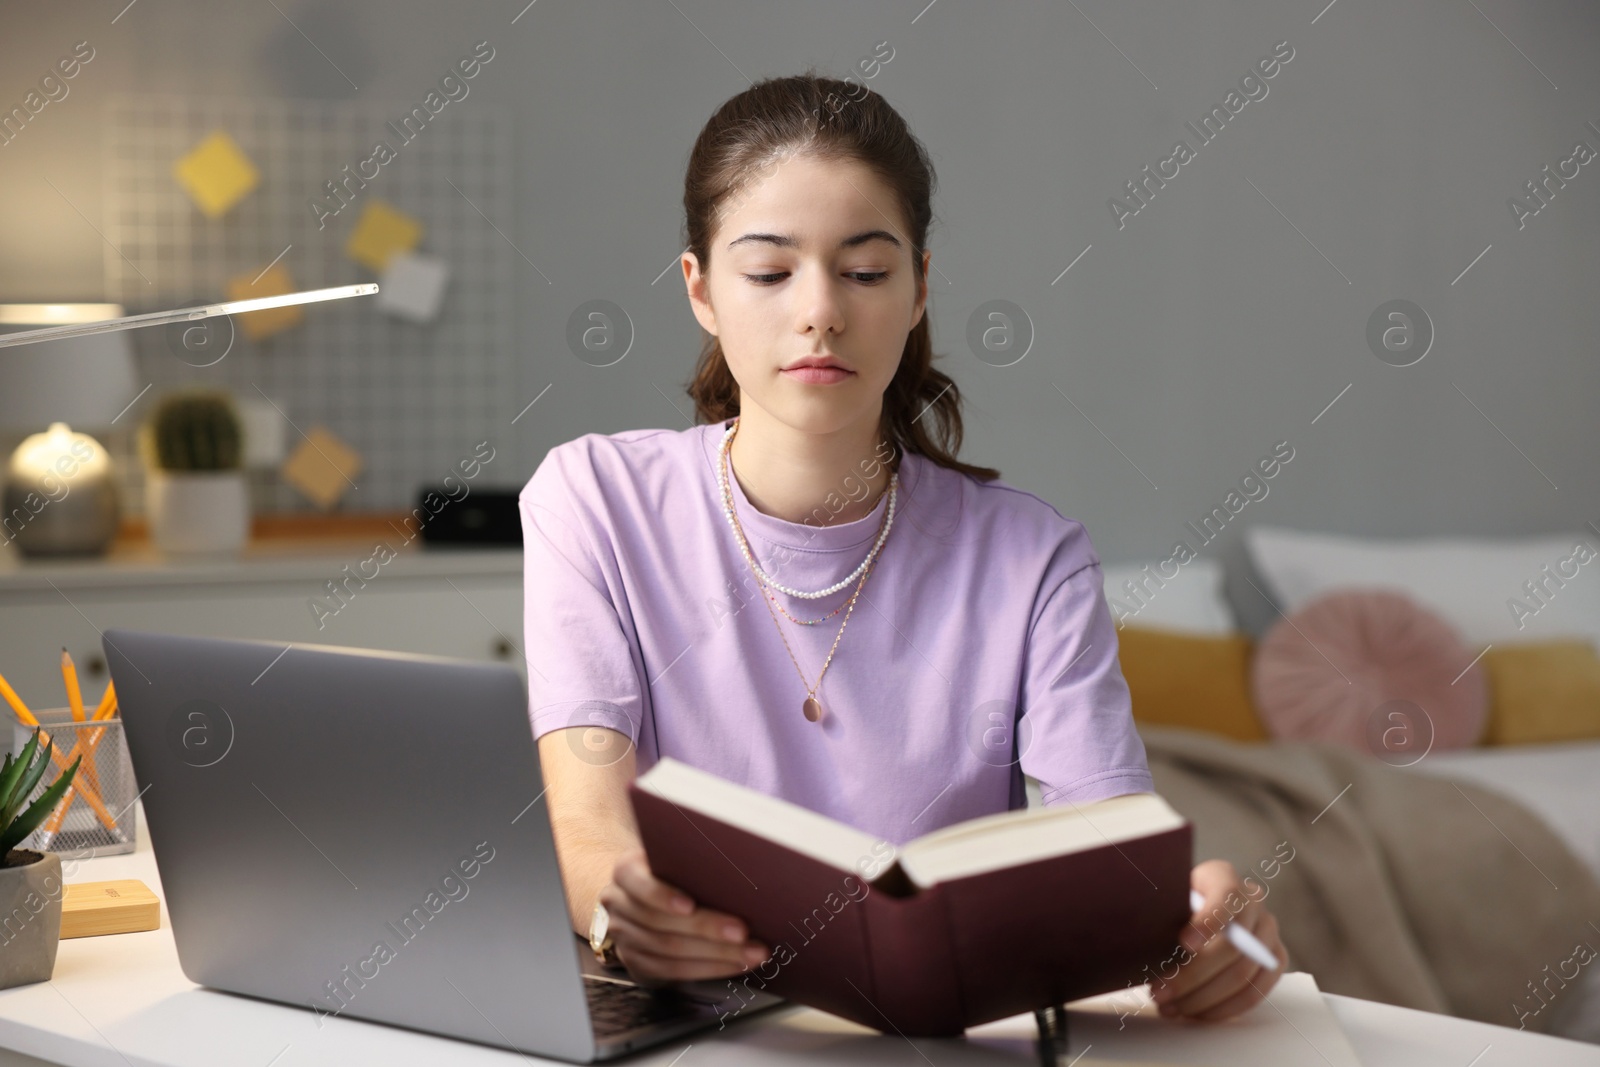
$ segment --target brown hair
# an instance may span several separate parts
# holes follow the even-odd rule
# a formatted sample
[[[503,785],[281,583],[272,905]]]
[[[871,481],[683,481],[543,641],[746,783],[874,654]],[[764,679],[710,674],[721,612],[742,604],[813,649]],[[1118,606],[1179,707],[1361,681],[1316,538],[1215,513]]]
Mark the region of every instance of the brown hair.
[[[872,169],[896,194],[909,234],[914,269],[920,269],[931,213],[930,199],[936,177],[924,149],[898,113],[879,94],[858,83],[823,77],[809,69],[805,74],[760,81],[723,103],[701,130],[689,157],[684,190],[687,247],[708,272],[712,237],[717,222],[757,170],[765,170],[799,153],[821,160],[856,160]],[[956,458],[963,436],[960,393],[953,379],[934,368],[928,309],[908,335],[898,368],[884,394],[883,433],[896,448],[895,469],[903,452],[917,452],[935,463],[985,481],[1000,477],[999,470],[964,463]],[[715,335],[709,335],[687,389],[701,423],[721,422],[739,413],[739,389]],[[935,428],[926,429],[923,411]]]

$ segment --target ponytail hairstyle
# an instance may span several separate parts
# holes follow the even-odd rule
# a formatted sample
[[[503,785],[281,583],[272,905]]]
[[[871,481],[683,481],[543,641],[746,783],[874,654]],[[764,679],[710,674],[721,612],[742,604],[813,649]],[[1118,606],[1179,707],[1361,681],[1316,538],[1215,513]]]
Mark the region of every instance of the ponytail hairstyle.
[[[802,75],[762,80],[723,103],[700,131],[690,154],[684,186],[687,249],[695,254],[703,272],[710,270],[711,241],[720,217],[735,208],[745,187],[796,154],[825,161],[854,160],[868,167],[894,192],[907,225],[913,269],[920,269],[931,215],[930,199],[936,176],[924,150],[901,117],[879,94],[856,82],[823,77],[810,70]],[[935,463],[985,481],[1001,477],[999,470],[964,463],[956,458],[963,436],[960,393],[953,379],[934,368],[928,309],[907,336],[897,371],[885,392],[881,432],[896,448],[895,470],[904,452],[916,452]],[[710,335],[687,388],[700,423],[722,422],[739,414],[739,389],[724,356],[718,336]]]

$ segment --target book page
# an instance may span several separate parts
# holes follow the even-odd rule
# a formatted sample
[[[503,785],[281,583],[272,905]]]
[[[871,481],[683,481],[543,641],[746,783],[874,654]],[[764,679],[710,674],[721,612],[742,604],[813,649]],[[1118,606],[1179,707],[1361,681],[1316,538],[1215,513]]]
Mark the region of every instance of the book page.
[[[879,838],[788,801],[739,785],[670,757],[664,757],[635,780],[637,785],[687,810],[691,810],[772,841],[842,871],[854,873],[869,881],[878,874],[883,861],[873,847],[879,844]]]
[[[1177,828],[1185,823],[1182,817],[1156,794],[1138,793],[1080,805],[1067,804],[1009,811],[968,820],[937,830],[913,840],[901,849],[900,863],[913,883],[924,888],[940,882],[1095,848]]]

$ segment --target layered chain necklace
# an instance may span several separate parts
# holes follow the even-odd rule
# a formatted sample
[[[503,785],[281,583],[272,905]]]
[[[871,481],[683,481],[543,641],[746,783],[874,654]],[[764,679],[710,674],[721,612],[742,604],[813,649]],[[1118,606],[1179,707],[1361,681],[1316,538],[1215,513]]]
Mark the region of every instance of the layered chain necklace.
[[[759,584],[797,598],[818,599],[841,590],[859,578],[855,591],[846,603],[821,619],[813,620],[797,620],[776,603],[776,598],[770,591],[763,594],[768,610],[807,691],[801,710],[808,721],[817,722],[822,718],[823,709],[815,694],[839,644],[851,613],[893,524],[897,499],[898,473],[891,470],[887,506],[877,540],[862,563],[846,578],[825,589],[813,592],[796,590],[775,581],[761,569],[750,549],[737,517],[730,482],[730,448],[740,420],[736,417],[725,432],[719,450],[719,475],[724,511],[746,561]],[[774,605],[784,616],[801,625],[817,625],[844,610],[845,616],[815,685],[808,684],[776,615],[772,614]]]

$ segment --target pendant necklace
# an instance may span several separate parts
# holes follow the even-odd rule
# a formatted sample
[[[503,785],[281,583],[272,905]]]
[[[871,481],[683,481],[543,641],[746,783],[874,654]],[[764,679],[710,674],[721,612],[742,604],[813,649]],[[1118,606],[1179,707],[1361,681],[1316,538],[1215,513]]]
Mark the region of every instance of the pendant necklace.
[[[844,611],[845,617],[815,685],[808,684],[773,608],[777,598],[764,590],[764,599],[786,649],[807,689],[807,695],[802,704],[802,713],[808,721],[817,722],[823,717],[822,705],[815,695],[838,646],[850,616],[892,526],[897,498],[898,473],[891,471],[887,506],[878,537],[869,554],[851,575],[827,589],[810,593],[792,589],[773,581],[757,564],[737,518],[732,495],[729,470],[731,441],[738,430],[737,416],[725,433],[720,448],[719,474],[725,514],[739,543],[743,555],[759,585],[772,588],[796,597],[816,599],[841,589],[860,576],[854,592],[847,603],[820,620],[796,620],[778,605],[784,616],[801,625],[814,625]]]

